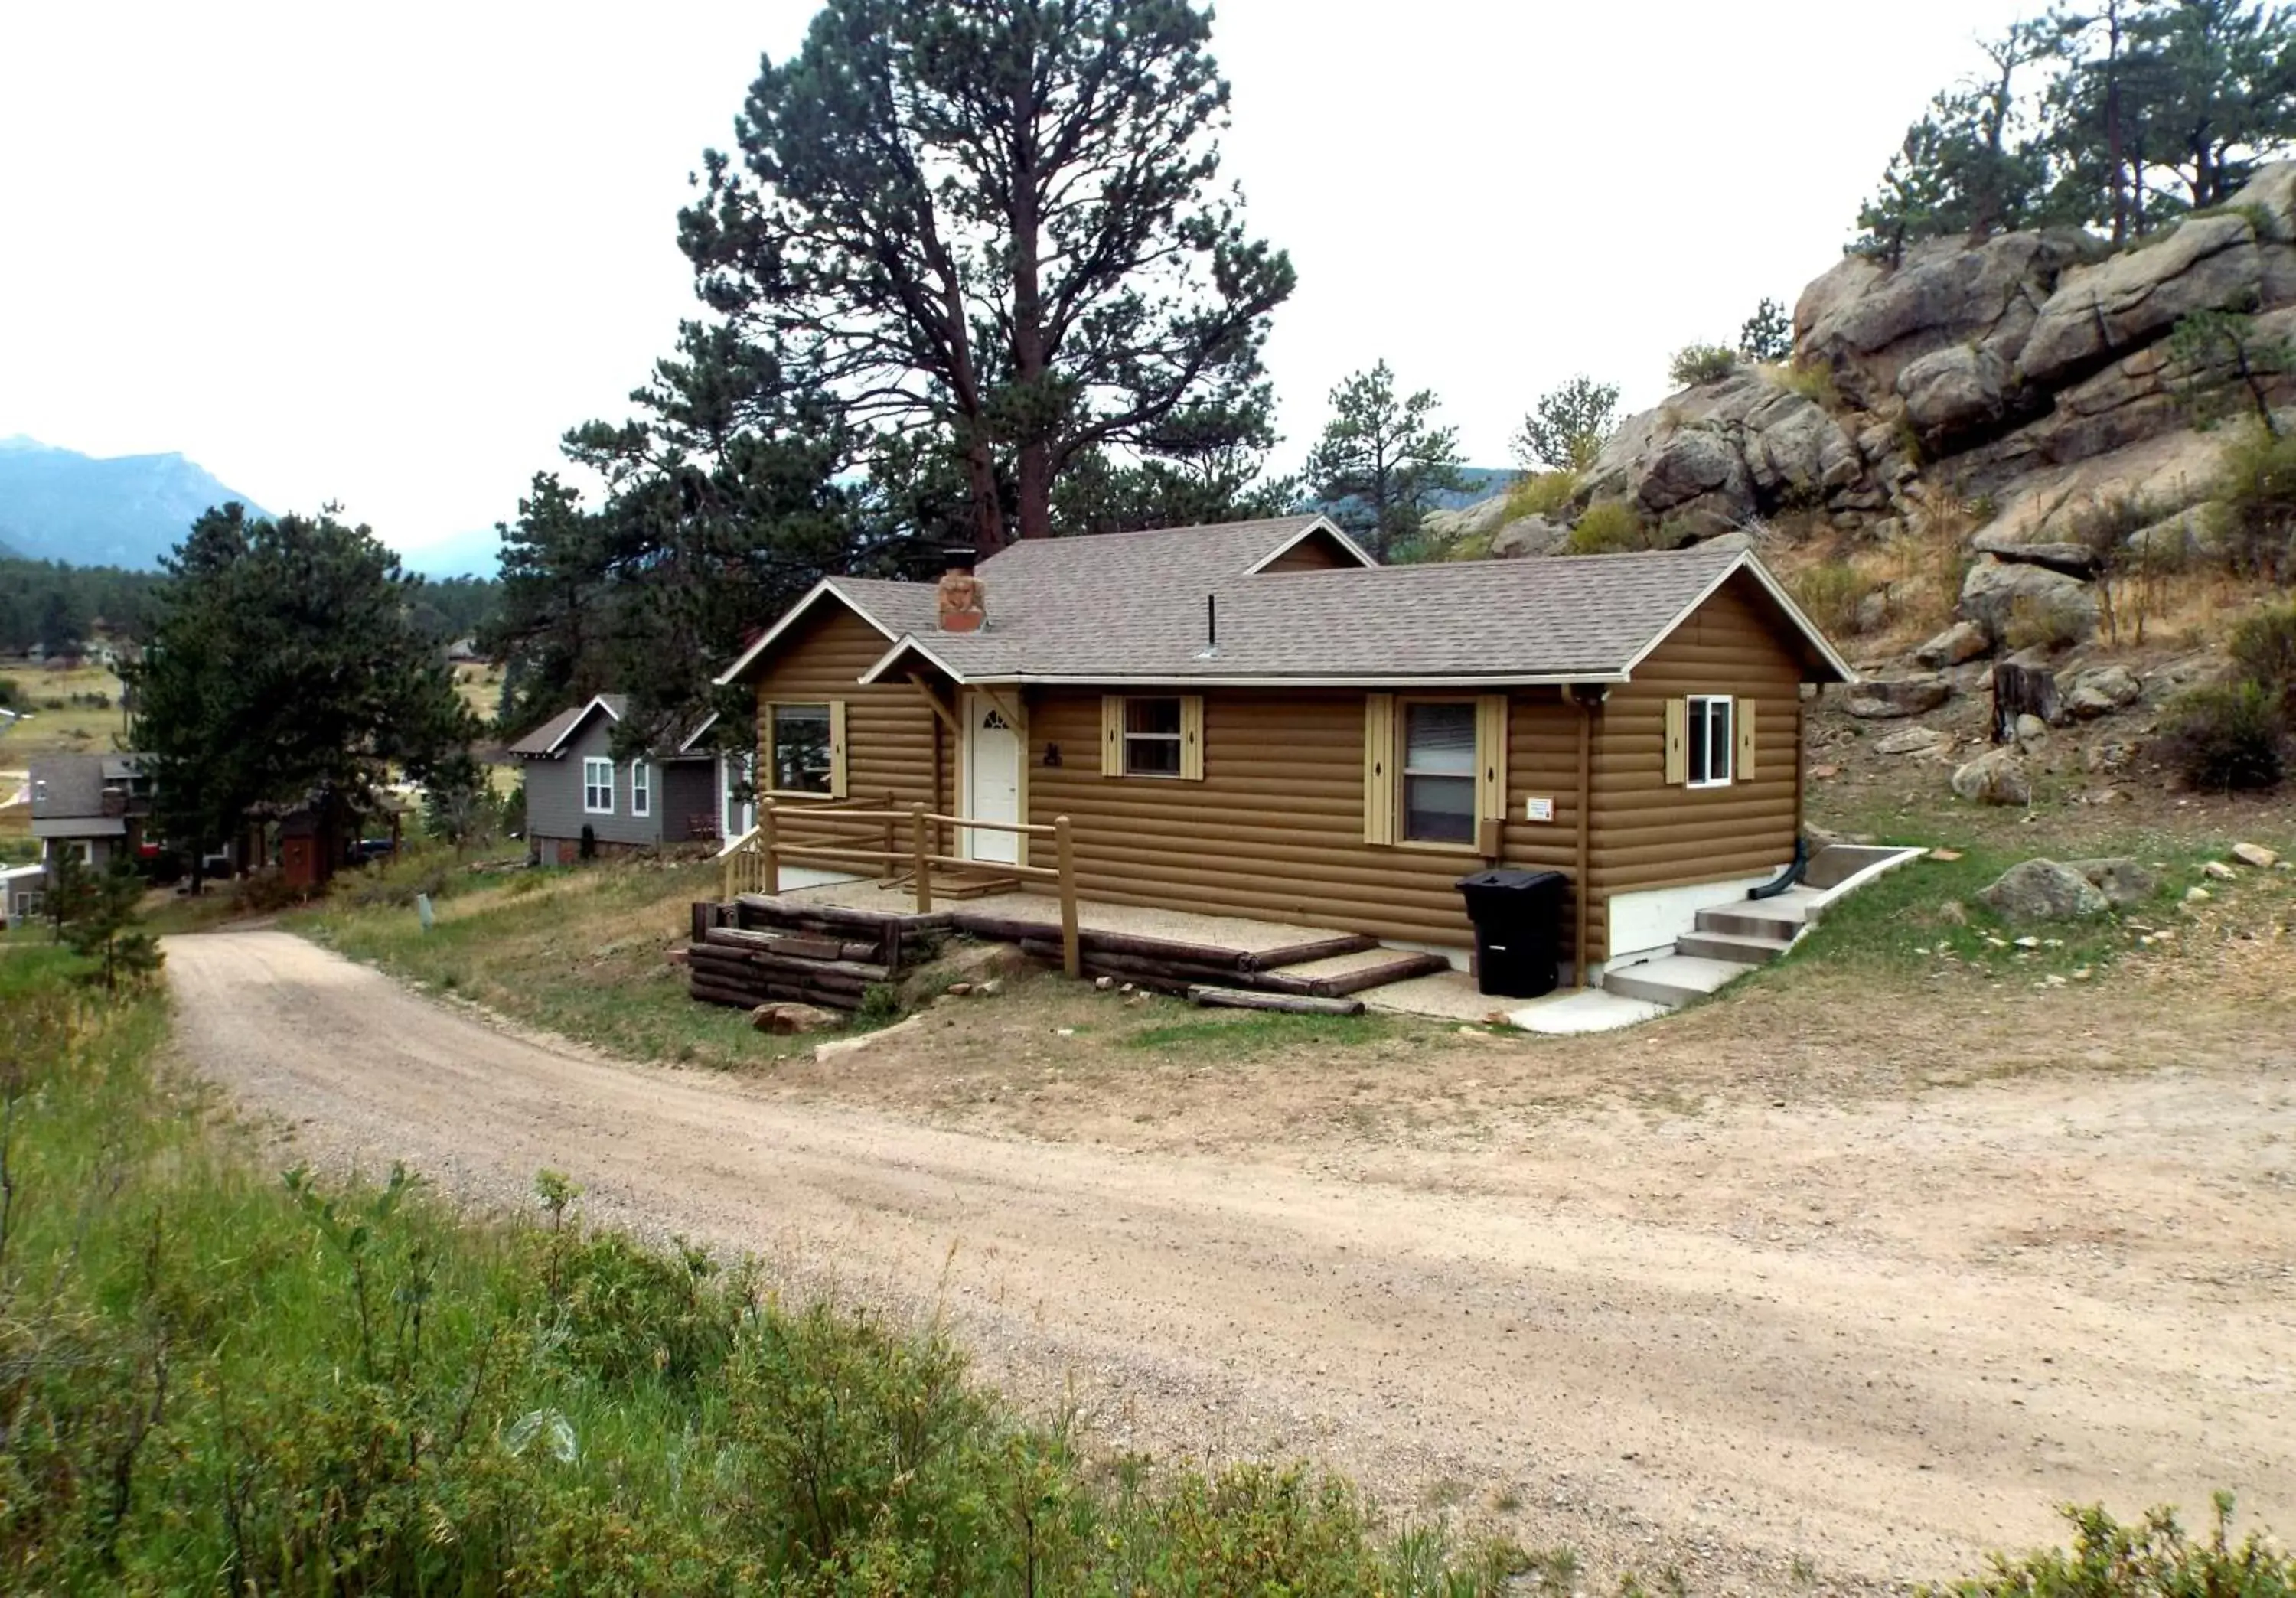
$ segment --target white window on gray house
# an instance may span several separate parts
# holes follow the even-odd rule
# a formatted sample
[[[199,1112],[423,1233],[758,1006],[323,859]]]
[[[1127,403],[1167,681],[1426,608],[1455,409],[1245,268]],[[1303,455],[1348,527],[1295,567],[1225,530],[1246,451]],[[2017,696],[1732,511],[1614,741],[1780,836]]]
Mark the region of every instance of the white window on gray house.
[[[614,783],[613,764],[611,759],[600,758],[585,758],[583,764],[584,792],[583,807],[585,814],[612,815],[614,808]]]
[[[1476,707],[1472,702],[1439,701],[1406,704],[1403,772],[1404,838],[1413,841],[1472,844],[1475,840],[1477,765]]]
[[[630,764],[630,813],[635,817],[645,817],[651,815],[652,774],[649,762],[634,759]]]
[[[779,792],[827,794],[832,789],[831,709],[827,704],[789,704],[770,707],[771,788]]]
[[[756,826],[755,779],[755,755],[746,751],[730,751],[722,757],[720,793],[723,807],[721,824],[724,838],[730,840],[743,836]]]
[[[1687,701],[1685,733],[1686,784],[1691,787],[1717,787],[1730,784],[1733,777],[1733,700],[1726,696],[1692,696]]]

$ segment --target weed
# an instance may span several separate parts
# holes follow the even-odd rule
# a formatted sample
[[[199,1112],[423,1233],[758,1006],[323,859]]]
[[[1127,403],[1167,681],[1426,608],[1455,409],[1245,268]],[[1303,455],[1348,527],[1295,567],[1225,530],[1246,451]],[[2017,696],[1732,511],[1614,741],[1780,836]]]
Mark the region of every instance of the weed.
[[[1393,1034],[1394,1025],[1383,1016],[1323,1017],[1270,1012],[1238,1012],[1146,1026],[1126,1034],[1119,1040],[1124,1047],[1150,1050],[1205,1050],[1208,1053],[1240,1057],[1302,1043],[1352,1047],[1383,1040]]]
[[[1553,518],[1570,504],[1579,484],[1579,473],[1566,469],[1528,475],[1517,480],[1509,491],[1504,514],[1507,521],[1534,515]]]
[[[1830,414],[1839,414],[1848,407],[1840,392],[1831,364],[1822,361],[1797,360],[1768,368],[1769,374],[1781,386],[1817,404]]]
[[[2220,1492],[2213,1499],[2214,1519],[2208,1538],[2197,1542],[2185,1533],[2169,1509],[2152,1509],[2134,1525],[2119,1522],[2100,1505],[2066,1507],[2063,1513],[2075,1530],[2071,1552],[2051,1550],[2014,1561],[1996,1553],[1988,1577],[1924,1591],[1965,1598],[2043,1598],[2046,1595],[2088,1598],[2144,1598],[2164,1594],[2210,1594],[2214,1598],[2280,1598],[2296,1589],[2296,1555],[2252,1533],[2235,1546],[2228,1537],[2233,1498]]]
[[[2017,594],[2012,598],[2003,639],[2013,651],[2043,646],[2053,650],[2067,647],[2086,638],[2091,629],[2090,617],[2085,609],[2072,602],[2030,594]]]
[[[1654,548],[1655,534],[1650,524],[1625,502],[1618,500],[1598,500],[1589,506],[1571,529],[1569,546],[1573,554],[1600,554]]]
[[[1795,600],[1824,632],[1844,637],[1859,630],[1859,610],[1865,600],[1878,589],[1878,584],[1844,561],[1829,561],[1804,569],[1789,584]]]
[[[2232,669],[2239,679],[2254,684],[2278,705],[2284,723],[2296,729],[2296,602],[2264,608],[2240,621],[2233,630],[2226,648]]]
[[[1692,344],[1677,351],[1671,358],[1669,369],[1669,379],[1678,388],[1692,388],[1726,379],[1737,369],[1741,357],[1735,350],[1723,346],[1709,344]]]

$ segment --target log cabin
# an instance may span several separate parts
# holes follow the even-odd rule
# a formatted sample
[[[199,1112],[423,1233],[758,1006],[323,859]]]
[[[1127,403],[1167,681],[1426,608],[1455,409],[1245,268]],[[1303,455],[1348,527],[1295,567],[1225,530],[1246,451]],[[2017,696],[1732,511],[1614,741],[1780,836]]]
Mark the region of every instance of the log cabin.
[[[755,688],[759,793],[783,807],[863,797],[988,821],[1071,822],[1077,888],[1086,898],[1335,928],[1464,960],[1473,937],[1456,880],[1489,865],[1554,870],[1569,879],[1561,938],[1578,982],[1671,946],[1698,907],[1776,880],[1797,861],[1804,800],[1804,691],[1854,679],[1841,656],[1751,553],[1716,549],[1381,567],[1325,517],[1308,516],[1017,544],[980,562],[970,584],[828,578],[767,628],[718,680]],[[988,867],[1018,861],[1027,838],[975,829],[959,848]]]

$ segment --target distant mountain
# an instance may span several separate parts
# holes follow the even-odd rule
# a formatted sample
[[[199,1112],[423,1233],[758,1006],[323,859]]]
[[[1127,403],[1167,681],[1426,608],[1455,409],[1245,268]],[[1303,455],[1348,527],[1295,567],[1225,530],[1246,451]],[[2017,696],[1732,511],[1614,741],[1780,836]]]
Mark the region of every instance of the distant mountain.
[[[433,578],[470,576],[490,579],[497,578],[500,541],[496,530],[488,530],[453,535],[437,543],[399,552],[403,570]]]
[[[177,454],[95,458],[19,436],[0,439],[0,542],[25,558],[53,560],[75,564],[151,568],[180,540],[201,512],[231,500],[246,505],[250,514],[268,515],[246,495],[225,485],[198,465]]]

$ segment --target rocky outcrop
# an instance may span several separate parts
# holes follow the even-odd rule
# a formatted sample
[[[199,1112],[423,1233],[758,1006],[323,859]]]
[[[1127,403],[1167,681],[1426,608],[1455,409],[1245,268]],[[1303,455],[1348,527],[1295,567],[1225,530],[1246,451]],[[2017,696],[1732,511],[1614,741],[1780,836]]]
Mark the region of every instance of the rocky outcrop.
[[[1685,539],[1714,537],[1791,504],[1816,504],[1863,483],[1866,468],[1850,438],[1821,405],[1759,368],[1742,368],[1726,378],[1678,395],[1666,406],[1628,420],[1607,442],[1578,487],[1578,504],[1599,498],[1624,499],[1653,521],[1676,526]]]
[[[1934,671],[1966,663],[1990,652],[1992,641],[1982,628],[1963,620],[1956,623],[1922,645],[1913,653],[1916,663]]]
[[[2112,908],[2124,908],[2145,902],[2156,894],[2161,882],[2157,873],[2131,857],[2108,857],[2066,862],[2067,866],[2077,872],[2103,894]]]
[[[1943,705],[1952,694],[1952,684],[1940,676],[1898,679],[1866,679],[1852,687],[1845,708],[1851,716],[1865,719],[1892,719],[1923,715]]]
[[[1973,246],[1960,239],[1937,239],[1915,245],[1894,270],[1863,258],[1849,257],[1803,291],[1795,312],[1796,351],[1801,359],[1826,365],[1841,395],[1861,409],[1876,410],[1901,393],[1900,379],[1920,359],[1956,347],[1987,347],[2013,361],[2067,269],[2105,254],[2105,246],[2079,230],[2055,229],[1998,235]]]
[[[1570,529],[1566,526],[1533,514],[1505,523],[1492,536],[1489,553],[1496,557],[1513,558],[1546,555],[1562,553],[1567,545]]]
[[[2112,664],[2088,669],[2075,678],[2063,701],[2066,712],[2075,719],[2094,719],[2136,702],[2143,695],[2140,683],[2126,667]]]

